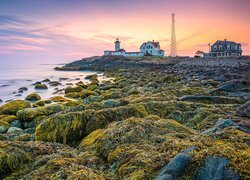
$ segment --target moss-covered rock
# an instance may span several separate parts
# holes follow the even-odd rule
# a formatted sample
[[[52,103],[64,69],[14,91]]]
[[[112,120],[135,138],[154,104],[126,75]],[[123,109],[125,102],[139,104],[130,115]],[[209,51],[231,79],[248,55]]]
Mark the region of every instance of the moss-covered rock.
[[[99,87],[96,85],[91,84],[91,85],[87,87],[87,90],[92,91],[93,91]]]
[[[0,134],[3,134],[7,132],[10,127],[10,124],[8,122],[4,121],[1,121],[0,119]]]
[[[31,108],[27,108],[23,110],[18,111],[17,115],[18,119],[22,120],[23,121],[30,121],[39,116],[49,116],[49,115],[57,113],[63,110],[64,110],[64,106],[54,104],[56,105],[50,105],[43,107]]]
[[[25,100],[32,101],[36,101],[41,100],[41,99],[40,95],[39,95],[35,93],[31,93],[33,94],[29,94],[25,99]]]
[[[7,103],[0,107],[0,114],[15,115],[16,115],[17,111],[27,108],[30,108],[31,107],[31,103],[27,102],[29,101],[19,100],[13,100],[15,101],[11,101]]]
[[[75,87],[67,87],[65,90],[65,94],[76,92],[80,92],[83,91],[83,88],[79,86]]]
[[[62,97],[63,96],[53,96],[55,97],[51,97],[50,100],[53,102],[55,102],[60,103],[58,102],[62,103],[66,103],[72,101],[70,99]]]
[[[39,101],[38,101],[34,103],[33,102],[33,107],[38,107],[45,106],[45,101],[41,100]]]
[[[14,115],[0,115],[0,121],[4,121],[10,123],[13,121],[19,119]]]
[[[83,99],[91,95],[97,96],[98,94],[96,92],[89,90],[85,90],[81,92],[81,98]]]
[[[70,98],[76,99],[81,97],[81,93],[75,92],[71,92],[73,93],[69,93],[65,94],[65,97]]]
[[[116,121],[120,121],[132,116],[139,117],[144,117],[148,115],[143,106],[138,105],[134,106],[127,106],[121,107],[102,110],[96,111],[91,110],[87,110],[82,112],[75,112],[64,114],[59,114],[52,117],[48,118],[36,128],[36,140],[41,141],[61,142],[66,143],[72,144],[76,143],[80,140],[85,136],[89,134],[93,131],[97,129],[106,127],[110,122]]]
[[[40,90],[44,90],[48,89],[47,85],[45,84],[37,84],[35,87],[35,89]]]

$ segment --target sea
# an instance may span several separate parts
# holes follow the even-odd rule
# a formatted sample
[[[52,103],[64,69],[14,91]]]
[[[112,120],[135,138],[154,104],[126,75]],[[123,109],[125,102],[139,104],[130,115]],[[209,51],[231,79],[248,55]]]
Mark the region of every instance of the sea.
[[[26,96],[31,93],[36,93],[40,95],[42,99],[49,99],[50,97],[59,95],[63,96],[63,92],[56,94],[56,90],[65,88],[68,86],[67,83],[71,83],[75,85],[77,82],[81,81],[85,83],[89,83],[90,82],[84,78],[87,76],[93,74],[98,74],[99,80],[104,80],[105,78],[102,73],[95,72],[91,71],[57,71],[53,69],[58,66],[62,66],[66,64],[65,62],[61,63],[45,63],[37,61],[31,62],[9,61],[8,62],[0,60],[0,98],[2,101],[0,105],[2,105],[12,100],[21,99],[25,99]],[[38,90],[34,89],[33,83],[40,82],[45,79],[49,79],[52,81],[59,81],[62,85],[55,87],[50,87],[48,83],[44,83],[48,85],[48,90]],[[17,90],[22,87],[27,87],[29,91],[25,91],[21,93]]]

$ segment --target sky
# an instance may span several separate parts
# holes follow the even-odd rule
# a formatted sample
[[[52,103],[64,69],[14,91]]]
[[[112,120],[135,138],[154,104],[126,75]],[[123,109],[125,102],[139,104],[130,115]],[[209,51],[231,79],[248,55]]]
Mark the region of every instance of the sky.
[[[102,55],[104,50],[114,50],[114,41],[116,37],[120,37],[122,48],[128,51],[138,51],[141,43],[151,40],[159,41],[167,56],[170,52],[171,24],[171,14],[175,12],[176,20],[176,27],[177,47],[178,55],[183,56],[193,56],[197,50],[208,52],[208,43],[213,43],[217,40],[231,40],[242,44],[243,54],[250,55],[250,10],[250,0],[137,0],[0,0],[0,61],[9,61],[14,59],[21,61],[65,62],[75,60],[97,55]]]

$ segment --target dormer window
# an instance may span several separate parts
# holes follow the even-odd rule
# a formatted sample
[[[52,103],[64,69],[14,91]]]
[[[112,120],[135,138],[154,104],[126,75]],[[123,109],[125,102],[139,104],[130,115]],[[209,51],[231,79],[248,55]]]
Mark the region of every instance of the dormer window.
[[[217,46],[212,47],[215,49],[213,50],[217,50]]]
[[[227,49],[230,50],[230,45],[227,45]]]
[[[222,50],[222,45],[219,45],[219,50]]]

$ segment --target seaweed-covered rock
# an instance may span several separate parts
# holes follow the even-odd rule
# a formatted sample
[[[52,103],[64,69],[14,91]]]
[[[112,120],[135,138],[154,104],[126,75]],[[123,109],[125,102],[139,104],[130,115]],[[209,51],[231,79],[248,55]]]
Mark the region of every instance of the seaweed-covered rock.
[[[52,81],[48,83],[50,84],[49,85],[53,87],[61,85],[62,84],[56,81]]]
[[[19,120],[15,120],[11,122],[10,125],[11,127],[15,127],[20,128],[22,127],[21,121]]]
[[[50,79],[45,79],[40,82],[50,82]]]
[[[55,97],[51,97],[50,100],[53,102],[57,102],[58,104],[58,102],[62,103],[66,103],[72,101],[70,99],[62,97],[63,96],[53,96]]]
[[[81,96],[81,94],[77,92],[73,92],[65,94],[65,97],[70,98],[80,98]]]
[[[17,111],[27,108],[30,108],[31,106],[31,105],[28,101],[20,100],[13,100],[15,101],[11,101],[7,103],[0,107],[0,114],[16,115]]]
[[[229,170],[225,167],[229,164],[230,160],[226,158],[213,156],[209,156],[211,157],[207,157],[204,162],[204,165],[200,168],[195,177],[195,179],[200,180],[220,180],[227,179],[236,180],[240,180],[241,178],[236,173],[231,170]]]
[[[35,87],[35,89],[42,90],[44,90],[48,89],[47,85],[45,84],[37,84]]]
[[[245,101],[240,98],[230,97],[214,96],[201,96],[191,95],[187,95],[180,98],[181,101],[185,101],[198,102],[204,103],[208,103],[215,104],[213,103],[222,104],[241,104],[245,102]]]
[[[10,124],[9,123],[4,121],[0,121],[0,134],[3,134],[7,132],[10,127]]]
[[[91,84],[91,85],[87,87],[87,90],[92,91],[93,91],[99,87],[95,84]]]
[[[110,108],[117,107],[121,105],[121,102],[118,100],[106,100],[102,102],[102,103],[103,108]]]
[[[243,91],[249,87],[250,85],[250,83],[246,81],[234,80],[233,81],[229,81],[224,83],[219,86],[217,90],[221,91],[232,92]]]
[[[66,143],[74,143],[81,140],[85,136],[97,129],[106,127],[110,122],[116,121],[120,121],[133,116],[138,117],[143,117],[147,116],[147,112],[145,110],[143,106],[123,106],[125,107],[112,108],[98,111],[88,110],[81,112],[75,112],[64,114],[59,114],[48,118],[36,128],[36,140],[41,141],[61,142]]]
[[[49,105],[44,107],[32,108],[27,108],[23,110],[19,111],[18,111],[17,115],[18,119],[22,120],[23,121],[30,121],[39,116],[46,116],[57,113],[63,110],[64,110],[64,106],[60,105],[53,104],[55,105]]]
[[[4,121],[10,123],[13,121],[18,119],[16,116],[12,115],[3,115],[2,118],[0,114],[0,121]]]
[[[79,86],[75,87],[67,87],[65,90],[65,94],[76,92],[80,92],[83,91],[83,88]]]
[[[17,90],[19,91],[28,91],[28,88],[26,87],[22,87]]]
[[[83,90],[81,93],[81,98],[83,99],[91,95],[97,96],[98,94],[96,92],[88,90]]]
[[[40,100],[38,101],[34,103],[33,102],[33,107],[38,107],[45,106],[45,101]]]
[[[34,93],[30,94],[25,98],[25,100],[32,101],[36,101],[41,100],[41,98],[38,94]]]
[[[249,118],[250,118],[250,101],[248,101],[248,102],[241,106],[236,109],[237,114],[239,114],[241,116],[245,116]]]

